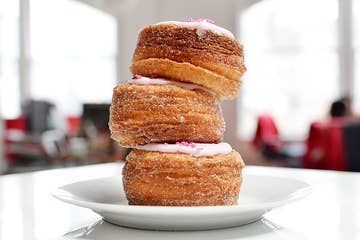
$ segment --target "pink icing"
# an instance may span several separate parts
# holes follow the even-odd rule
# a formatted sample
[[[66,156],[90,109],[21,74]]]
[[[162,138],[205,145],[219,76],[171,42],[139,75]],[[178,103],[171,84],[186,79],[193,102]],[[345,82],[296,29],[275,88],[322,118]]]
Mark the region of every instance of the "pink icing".
[[[134,78],[129,80],[128,83],[132,84],[141,85],[163,85],[170,84],[171,81],[165,79],[159,78],[150,78],[138,75],[135,75]]]
[[[235,38],[233,34],[228,30],[219,26],[215,25],[213,21],[205,19],[190,19],[190,21],[186,22],[174,21],[170,21],[160,22],[154,25],[161,25],[172,24],[188,28],[193,28],[204,31],[208,30],[220,35],[226,36],[230,38]],[[202,31],[198,32],[197,30],[198,35],[202,35]]]
[[[183,88],[191,90],[197,89],[201,89],[206,90],[206,89],[202,87],[195,84],[173,81],[161,78],[150,78],[138,75],[135,75],[134,78],[129,80],[128,83],[132,84],[141,85],[174,85]]]
[[[196,144],[193,142],[188,142],[182,141],[184,142],[176,143],[183,146],[186,146],[194,148],[196,147]]]
[[[196,157],[204,156],[208,156],[220,154],[226,154],[232,152],[232,147],[228,143],[208,144],[200,143],[196,143],[180,142],[182,143],[170,144],[165,143],[163,144],[159,144],[153,143],[134,147],[137,149],[147,151],[153,151],[169,153],[182,153],[189,154]]]
[[[212,19],[198,18],[190,18],[189,17],[188,22],[203,22],[203,21],[213,24],[215,24],[215,21],[211,20]]]

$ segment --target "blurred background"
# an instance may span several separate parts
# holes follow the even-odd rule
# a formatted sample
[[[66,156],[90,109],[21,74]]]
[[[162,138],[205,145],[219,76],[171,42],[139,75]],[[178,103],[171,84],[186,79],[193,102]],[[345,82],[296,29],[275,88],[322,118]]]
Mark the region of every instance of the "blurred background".
[[[237,100],[223,103],[223,113],[228,126],[224,139],[240,152],[248,165],[258,165],[360,171],[360,119],[357,115],[360,109],[360,1],[352,0],[191,0],[0,0],[0,172],[4,174],[115,161],[124,159],[128,151],[110,140],[108,126],[108,110],[114,86],[131,78],[129,68],[139,29],[146,25],[167,20],[185,21],[189,18],[208,18],[233,32],[245,47],[245,59],[248,70],[244,78],[240,95]]]

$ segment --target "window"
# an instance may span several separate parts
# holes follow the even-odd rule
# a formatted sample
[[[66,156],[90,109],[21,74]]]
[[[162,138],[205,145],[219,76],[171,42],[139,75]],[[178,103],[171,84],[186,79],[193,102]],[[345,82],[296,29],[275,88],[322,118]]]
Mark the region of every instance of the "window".
[[[337,38],[337,20],[338,8],[336,0],[269,0],[260,2],[245,10],[241,15],[240,28],[241,38],[245,47],[245,59],[248,70],[244,78],[240,108],[238,112],[241,114],[240,131],[239,135],[244,138],[250,138],[254,133],[257,116],[263,113],[268,113],[273,116],[283,137],[291,139],[303,139],[306,135],[311,122],[325,116],[331,101],[338,96],[338,77]]]
[[[353,0],[353,43],[355,64],[354,65],[355,72],[354,93],[354,103],[354,109],[360,109],[360,2],[355,0]]]
[[[31,0],[31,52],[32,58],[31,81],[31,94],[33,98],[49,100],[57,105],[63,114],[80,114],[82,102],[111,102],[111,90],[116,82],[116,21],[113,17],[93,8],[73,0]]]
[[[16,0],[10,1],[0,1],[0,116],[7,118],[12,118],[18,116],[20,112],[19,82],[18,66],[19,58],[19,2]]]

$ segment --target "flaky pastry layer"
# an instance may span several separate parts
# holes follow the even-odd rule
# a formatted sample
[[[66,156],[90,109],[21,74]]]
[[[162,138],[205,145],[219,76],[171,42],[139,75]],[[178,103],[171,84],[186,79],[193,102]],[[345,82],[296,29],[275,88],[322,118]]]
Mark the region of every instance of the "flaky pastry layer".
[[[109,125],[111,132],[111,137],[122,145],[128,147],[132,147],[149,143],[166,142],[170,143],[186,141],[188,142],[211,143],[216,143],[221,142],[225,128],[225,123],[216,97],[207,91],[200,89],[190,90],[172,85],[121,85],[114,88],[112,104],[110,110],[110,118]]]
[[[147,70],[141,70],[142,67],[150,68],[149,64],[153,63],[144,61],[140,65],[139,62],[148,59],[163,59],[178,63],[188,63],[187,67],[195,68],[198,67],[198,72],[203,69],[202,74],[213,74],[223,78],[230,83],[223,85],[224,92],[220,95],[218,90],[213,88],[213,84],[202,83],[202,86],[208,87],[213,90],[220,96],[224,99],[233,99],[238,91],[241,76],[246,70],[244,63],[243,48],[241,44],[239,44],[237,40],[208,31],[199,31],[196,29],[192,29],[171,24],[165,25],[154,25],[146,27],[140,32],[136,49],[133,56],[133,64],[131,68],[132,73],[144,75]],[[163,70],[154,71],[151,76],[160,77],[168,77],[176,80],[197,83],[197,75],[187,74],[182,78],[178,76],[183,74],[188,70],[183,70],[178,74],[174,71],[163,71],[172,69],[164,68]],[[229,86],[233,88],[228,90]]]
[[[123,170],[123,181],[124,187],[129,204],[136,205],[182,206],[203,206],[226,205],[233,205],[237,204],[238,197],[242,180],[241,170],[245,165],[239,154],[234,150],[228,154],[221,154],[203,157],[194,157],[188,154],[170,153],[153,152],[137,150],[133,150],[127,157],[125,166]]]
[[[231,80],[223,76],[208,70],[204,68],[193,65],[189,63],[184,62],[180,63],[167,59],[154,58],[150,58],[134,62],[131,68],[133,73],[145,76],[156,77],[160,76],[165,78],[177,80],[183,82],[188,82],[196,84],[204,87],[208,89],[213,92],[220,100],[227,100],[231,99],[236,98],[240,85],[240,81]]]

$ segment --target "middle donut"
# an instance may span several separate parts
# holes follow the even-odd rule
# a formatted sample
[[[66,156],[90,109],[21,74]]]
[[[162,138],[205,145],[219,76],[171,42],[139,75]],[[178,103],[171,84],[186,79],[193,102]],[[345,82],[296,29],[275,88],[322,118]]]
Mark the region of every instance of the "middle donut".
[[[198,85],[175,82],[164,79],[153,79],[142,77],[137,77],[137,79],[130,80],[128,84],[124,85],[120,85],[114,88],[112,104],[110,110],[110,119],[109,124],[112,138],[125,147],[132,147],[152,143],[160,143],[164,142],[171,143],[186,141],[188,142],[209,143],[218,143],[222,141],[223,135],[225,128],[225,123],[221,111],[218,98]]]

